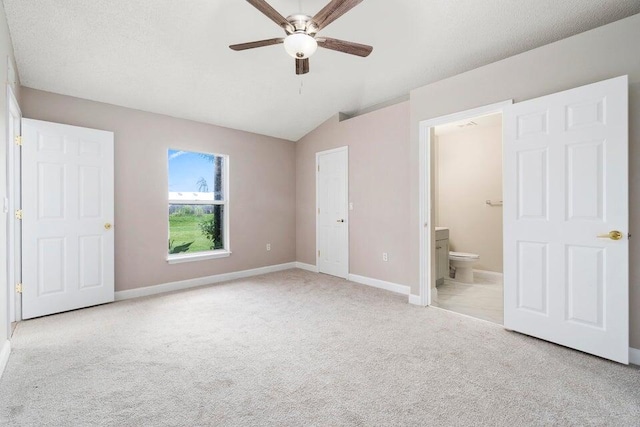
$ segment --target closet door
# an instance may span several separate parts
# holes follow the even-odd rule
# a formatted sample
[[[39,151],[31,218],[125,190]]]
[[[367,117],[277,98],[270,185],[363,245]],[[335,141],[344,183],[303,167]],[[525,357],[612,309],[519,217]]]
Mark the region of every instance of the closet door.
[[[341,277],[346,279],[349,274],[349,245],[348,222],[348,147],[343,147],[337,149],[316,153],[316,168],[317,180],[316,184],[317,200],[317,264],[319,272]]]

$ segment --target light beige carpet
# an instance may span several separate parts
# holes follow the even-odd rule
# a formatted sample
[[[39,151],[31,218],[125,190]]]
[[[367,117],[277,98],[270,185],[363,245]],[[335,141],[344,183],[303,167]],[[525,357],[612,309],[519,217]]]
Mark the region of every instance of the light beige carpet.
[[[118,303],[22,322],[14,334],[12,355],[0,384],[0,424],[15,426],[365,426],[378,425],[489,426],[556,425],[637,426],[640,422],[640,371],[507,331],[501,327],[440,310],[409,306],[405,297],[297,269],[198,289]]]

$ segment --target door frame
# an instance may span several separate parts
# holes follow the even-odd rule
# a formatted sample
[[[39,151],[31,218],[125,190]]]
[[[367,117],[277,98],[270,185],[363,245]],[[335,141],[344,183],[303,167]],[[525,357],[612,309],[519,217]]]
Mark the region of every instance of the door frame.
[[[21,191],[21,173],[15,166],[21,162],[21,151],[15,143],[14,136],[10,134],[10,130],[15,128],[15,122],[13,127],[8,124],[17,116],[17,125],[21,126],[22,113],[10,83],[6,84],[6,137],[7,145],[6,158],[8,211],[7,232],[7,285],[9,296],[8,300],[9,306],[9,323],[21,320],[21,299],[15,291],[15,284],[20,281],[21,265],[21,253],[17,248],[17,244],[21,239],[17,227],[18,223],[15,218],[14,211],[20,208],[17,201]]]
[[[435,248],[434,229],[433,224],[435,216],[433,194],[433,179],[432,174],[434,157],[432,153],[433,149],[432,134],[436,126],[458,121],[471,119],[475,117],[497,113],[503,113],[504,109],[514,103],[511,99],[451,114],[420,121],[419,126],[419,238],[419,288],[420,292],[417,299],[409,295],[409,302],[421,306],[430,306],[432,301],[431,286],[435,279],[434,268]]]
[[[348,279],[350,272],[349,229],[350,231],[349,210],[349,153],[348,146],[343,146],[337,148],[316,152],[315,159],[316,202],[315,210],[314,214],[316,218],[316,243],[315,248],[316,268],[319,272],[319,266],[318,253],[320,249],[319,246],[319,228],[320,228],[318,211],[319,209],[319,166],[320,156],[340,152],[345,152],[347,158],[345,176],[345,191],[347,201],[347,205],[345,207],[345,217],[347,230],[346,249],[346,255],[347,275],[343,278]]]

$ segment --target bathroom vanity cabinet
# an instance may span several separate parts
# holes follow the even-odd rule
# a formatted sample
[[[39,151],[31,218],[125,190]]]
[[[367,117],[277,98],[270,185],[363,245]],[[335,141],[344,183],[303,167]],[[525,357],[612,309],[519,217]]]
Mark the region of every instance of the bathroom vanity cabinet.
[[[436,286],[440,285],[444,283],[444,278],[448,276],[449,272],[449,229],[445,227],[436,227],[435,236],[436,236],[435,255],[435,260],[436,266],[435,270],[436,276]]]

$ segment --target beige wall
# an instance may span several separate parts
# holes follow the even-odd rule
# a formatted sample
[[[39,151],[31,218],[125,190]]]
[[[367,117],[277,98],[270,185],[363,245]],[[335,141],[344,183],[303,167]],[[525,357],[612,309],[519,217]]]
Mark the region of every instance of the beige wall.
[[[315,215],[315,156],[317,152],[343,146],[349,146],[349,200],[355,208],[349,212],[350,273],[406,285],[409,279],[409,253],[407,243],[410,239],[410,231],[406,220],[409,216],[409,172],[407,166],[409,162],[409,105],[407,101],[370,113],[339,122],[337,114],[296,143],[296,242],[297,261],[316,265]],[[382,252],[387,252],[390,258],[386,263],[382,260]]]
[[[6,250],[7,240],[7,234],[6,236],[8,216],[0,208],[0,350],[9,336],[9,293],[11,290],[7,280],[7,254]],[[6,176],[7,153],[6,138],[7,133],[6,112],[7,101],[6,96],[6,87],[4,84],[0,91],[0,139],[3,143],[0,143],[0,175],[0,205],[7,194],[6,189],[7,185]],[[7,58],[11,59],[14,69],[16,71],[13,50],[5,15],[4,7],[0,3],[0,81],[4,82],[8,82],[8,75]],[[16,91],[15,95],[20,101],[19,81],[14,86]]]
[[[502,273],[502,208],[487,206],[485,200],[502,200],[502,127],[493,125],[467,129],[437,136],[436,143],[437,196],[435,205],[436,213],[436,225],[450,228],[450,247],[452,251],[476,253],[481,256],[473,268]]]
[[[116,290],[123,290],[295,261],[295,146],[293,142],[90,101],[23,88],[23,113],[25,117],[111,131],[115,133],[115,233]],[[226,258],[169,265],[166,261],[167,249],[167,148],[228,154],[230,158],[230,234],[232,255]],[[272,251],[266,252],[266,243],[271,243]]]
[[[630,211],[631,217],[630,232],[634,235],[640,235],[640,43],[640,14],[492,64],[416,89],[411,92],[410,145],[411,161],[409,165],[411,170],[410,226],[413,231],[419,228],[418,205],[418,131],[420,121],[437,117],[509,99],[518,102],[614,77],[627,74],[630,82]],[[640,264],[634,261],[640,258],[640,238],[630,240],[631,271],[630,280],[631,346],[640,349]],[[412,234],[409,242],[411,258],[410,286],[414,294],[419,294],[418,265],[419,242],[417,234]]]

